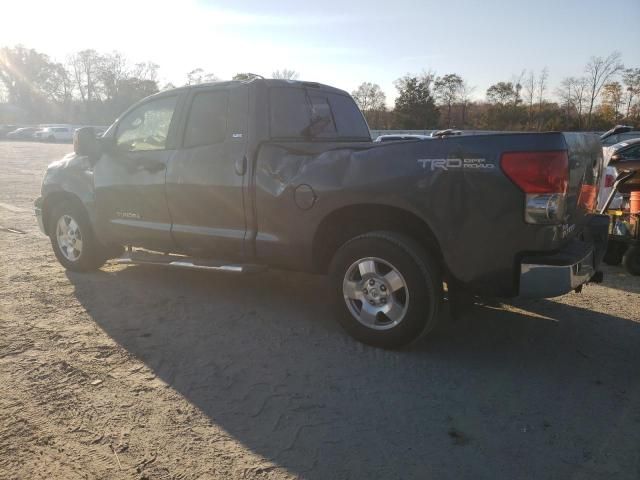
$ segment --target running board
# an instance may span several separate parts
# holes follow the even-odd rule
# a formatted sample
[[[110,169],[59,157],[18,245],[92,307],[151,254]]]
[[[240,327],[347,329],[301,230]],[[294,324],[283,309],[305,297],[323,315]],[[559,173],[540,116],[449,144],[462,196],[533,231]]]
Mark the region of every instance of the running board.
[[[212,271],[231,273],[255,273],[263,271],[267,269],[266,265],[250,264],[222,264],[218,262],[206,259],[197,259],[183,256],[163,254],[147,252],[136,252],[134,251],[122,257],[110,260],[111,264],[138,265],[155,265],[189,269]]]

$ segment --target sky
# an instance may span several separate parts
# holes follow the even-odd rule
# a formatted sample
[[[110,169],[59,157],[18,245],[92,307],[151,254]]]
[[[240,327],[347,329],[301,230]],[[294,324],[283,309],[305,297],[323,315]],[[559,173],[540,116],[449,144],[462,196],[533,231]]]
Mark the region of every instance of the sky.
[[[430,70],[438,74],[457,73],[475,87],[475,98],[481,98],[492,83],[510,80],[524,69],[537,72],[548,67],[551,90],[565,77],[581,75],[590,56],[604,56],[619,50],[626,67],[640,67],[640,0],[618,0],[608,9],[602,0],[459,0],[447,2],[440,0],[377,2],[373,0],[274,1],[256,0],[225,2],[197,0],[164,1],[134,0],[66,0],[62,2],[30,0],[4,2],[0,8],[0,46],[20,44],[46,53],[55,60],[64,61],[70,53],[87,48],[105,52],[120,50],[131,62],[152,61],[160,65],[160,81],[183,85],[188,71],[199,68],[226,80],[238,72],[250,72],[269,77],[274,70],[286,68],[298,71],[301,79],[326,83],[351,92],[364,80],[379,84],[391,104],[396,95],[394,80],[408,73],[416,74]]]

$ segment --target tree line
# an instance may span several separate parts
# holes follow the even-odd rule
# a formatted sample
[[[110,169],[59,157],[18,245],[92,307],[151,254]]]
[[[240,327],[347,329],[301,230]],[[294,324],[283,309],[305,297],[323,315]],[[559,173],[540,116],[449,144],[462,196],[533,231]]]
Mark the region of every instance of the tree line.
[[[352,94],[372,129],[424,129],[447,128],[500,130],[603,130],[617,123],[640,124],[640,68],[625,68],[617,51],[606,57],[591,57],[584,68],[583,75],[566,78],[552,91],[548,81],[549,72],[546,68],[538,72],[527,70],[491,85],[480,101],[476,97],[476,87],[457,73],[438,75],[431,71],[403,76],[394,82],[398,92],[393,108],[387,108],[385,92],[374,82],[363,82]],[[0,48],[0,123],[39,123],[46,122],[100,124],[109,124],[130,105],[151,94],[176,86],[171,83],[160,85],[158,78],[159,65],[152,62],[132,63],[120,52],[102,53],[92,49],[80,50],[59,63],[41,52],[18,45]],[[216,75],[198,67],[185,74],[184,84],[188,85],[219,80]],[[295,70],[283,69],[272,72],[272,78],[296,79],[300,76]],[[237,73],[233,79],[250,79],[253,73]]]
[[[497,82],[486,89],[484,100],[472,100],[476,88],[455,72],[439,76],[430,71],[417,75],[406,75],[394,82],[398,92],[393,109],[386,108],[386,95],[376,83],[363,82],[352,94],[372,129],[407,129],[416,130],[445,128],[528,131],[567,130],[604,130],[617,123],[640,124],[640,68],[625,68],[617,51],[605,57],[592,56],[585,66],[582,76],[565,78],[552,92],[548,81],[549,71],[545,68],[538,72],[525,70],[509,79]]]
[[[20,45],[0,48],[0,123],[78,123],[107,125],[132,104],[145,97],[164,89],[176,88],[171,82],[160,86],[158,78],[159,65],[152,62],[132,63],[120,52],[102,53],[92,49],[85,49],[68,56],[64,62],[56,62],[47,55]],[[184,84],[189,85],[218,80],[217,76],[198,67],[185,74]],[[298,75],[296,71],[284,69],[273,72],[273,78],[295,79]],[[250,73],[238,73],[233,79],[247,79],[255,75]]]

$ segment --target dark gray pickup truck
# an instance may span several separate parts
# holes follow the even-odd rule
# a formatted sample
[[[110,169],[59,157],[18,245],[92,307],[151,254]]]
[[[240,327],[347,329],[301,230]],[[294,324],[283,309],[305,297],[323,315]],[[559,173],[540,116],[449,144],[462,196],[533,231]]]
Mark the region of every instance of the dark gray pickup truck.
[[[122,263],[147,263],[237,273],[270,267],[328,274],[342,325],[358,340],[382,347],[399,347],[432,330],[438,321],[445,283],[451,299],[458,292],[504,297],[551,297],[563,294],[599,277],[597,269],[606,248],[608,218],[594,213],[602,153],[598,137],[587,134],[551,133],[494,134],[373,143],[366,122],[351,97],[341,90],[310,82],[255,79],[247,82],[227,82],[185,87],[156,94],[131,107],[98,140],[90,129],[77,130],[73,153],[50,165],[43,180],[41,197],[36,200],[36,214],[43,232],[50,237],[56,257],[67,269],[85,271],[97,269],[109,259]]]

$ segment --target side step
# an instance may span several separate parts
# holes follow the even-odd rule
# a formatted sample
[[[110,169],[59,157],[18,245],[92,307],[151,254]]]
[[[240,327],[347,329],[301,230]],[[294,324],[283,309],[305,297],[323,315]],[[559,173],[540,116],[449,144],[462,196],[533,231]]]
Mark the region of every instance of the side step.
[[[230,273],[255,273],[264,271],[268,268],[264,265],[254,264],[226,264],[208,259],[201,259],[184,256],[158,253],[157,252],[139,251],[129,251],[122,257],[110,260],[109,263],[116,264],[155,265],[191,269],[223,272]]]

